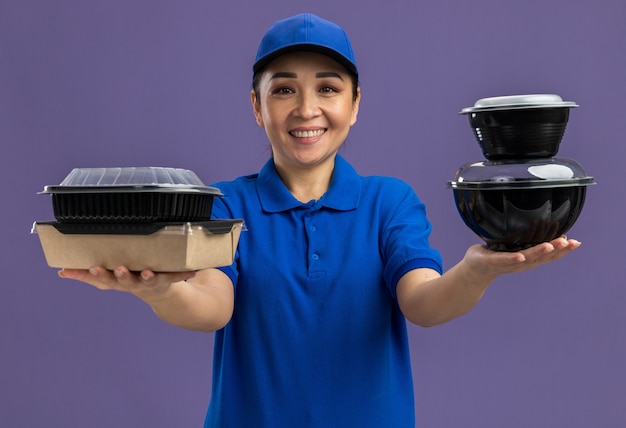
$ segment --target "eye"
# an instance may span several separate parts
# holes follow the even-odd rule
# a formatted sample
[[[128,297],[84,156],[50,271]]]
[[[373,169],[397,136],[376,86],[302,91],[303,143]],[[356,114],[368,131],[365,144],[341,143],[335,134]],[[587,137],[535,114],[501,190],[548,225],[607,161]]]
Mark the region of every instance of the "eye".
[[[272,91],[272,94],[277,95],[286,95],[293,94],[294,92],[291,88],[287,87],[278,87]]]
[[[331,86],[325,86],[320,89],[320,92],[328,94],[337,92],[339,91],[335,88]]]

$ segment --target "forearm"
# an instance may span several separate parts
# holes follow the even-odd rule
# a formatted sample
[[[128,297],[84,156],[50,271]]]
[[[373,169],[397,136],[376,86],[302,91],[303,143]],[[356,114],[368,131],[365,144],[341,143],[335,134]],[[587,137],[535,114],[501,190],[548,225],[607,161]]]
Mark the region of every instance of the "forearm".
[[[209,332],[220,329],[229,321],[232,314],[234,297],[232,285],[227,277],[219,271],[212,270],[210,273],[204,272],[189,280],[172,283],[165,294],[154,296],[138,296],[148,304],[160,319],[170,324],[190,330]]]
[[[479,302],[489,285],[499,276],[510,273],[526,271],[557,260],[581,246],[579,241],[561,237],[549,242],[543,243],[519,252],[500,252],[488,250],[484,245],[475,245],[469,248],[462,260],[442,276],[430,269],[418,269],[407,273],[399,281],[396,289],[399,305],[406,318],[419,325],[430,326],[441,324],[465,314]]]
[[[88,270],[64,269],[59,272],[59,277],[77,280],[92,285],[101,290],[114,290],[131,293],[152,307],[157,316],[166,322],[187,329],[202,331],[214,331],[226,325],[232,315],[234,304],[234,295],[233,284],[227,275],[216,269],[208,269],[196,272],[157,273],[147,270],[140,273],[132,272],[122,266],[110,271],[99,266],[94,266]]]
[[[477,275],[462,261],[441,276],[435,275],[433,271],[416,270],[408,273],[400,280],[397,290],[401,308],[406,318],[413,323],[426,327],[442,324],[458,317],[470,311],[481,299],[486,290],[493,280],[493,277]],[[419,282],[420,286],[413,286],[413,282]]]

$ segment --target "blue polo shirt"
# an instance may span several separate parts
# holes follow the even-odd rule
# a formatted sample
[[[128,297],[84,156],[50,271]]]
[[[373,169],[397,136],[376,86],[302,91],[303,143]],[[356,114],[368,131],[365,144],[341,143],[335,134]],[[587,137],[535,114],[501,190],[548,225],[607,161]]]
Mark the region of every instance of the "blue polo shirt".
[[[425,208],[408,184],[392,177],[360,177],[344,158],[337,154],[331,185],[321,200],[303,203],[296,200],[282,183],[271,158],[258,174],[214,184],[226,195],[214,201],[213,214],[214,218],[243,218],[248,229],[240,238],[235,264],[221,269],[232,278],[235,289],[235,308],[231,322],[215,334],[212,396],[204,427],[235,428],[263,427],[276,428],[339,427],[414,428],[414,399],[406,325],[396,300],[395,287],[400,277],[411,269],[427,267],[442,272],[441,255],[429,246],[430,225],[426,218]]]

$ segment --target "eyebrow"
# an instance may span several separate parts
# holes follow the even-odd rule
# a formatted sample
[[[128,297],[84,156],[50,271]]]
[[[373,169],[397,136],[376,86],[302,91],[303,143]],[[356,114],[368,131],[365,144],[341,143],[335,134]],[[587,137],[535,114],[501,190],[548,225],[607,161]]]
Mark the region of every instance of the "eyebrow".
[[[277,72],[271,76],[271,79],[282,78],[297,78],[297,74],[296,73],[288,72]]]
[[[343,81],[343,79],[340,74],[332,71],[328,71],[326,72],[320,72],[316,73],[316,78],[338,78]],[[271,79],[284,78],[297,78],[297,74],[292,72],[277,72],[271,76]]]
[[[316,77],[319,78],[327,78],[329,77],[334,78],[338,78],[343,81],[343,79],[339,73],[338,73],[330,71],[326,72],[320,72],[316,73]]]

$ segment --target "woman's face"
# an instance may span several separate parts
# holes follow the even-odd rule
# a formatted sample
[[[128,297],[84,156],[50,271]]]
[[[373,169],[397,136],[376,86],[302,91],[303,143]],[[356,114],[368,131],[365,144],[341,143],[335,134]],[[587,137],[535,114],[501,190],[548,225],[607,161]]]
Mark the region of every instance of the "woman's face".
[[[271,62],[265,69],[258,85],[258,94],[252,91],[251,97],[257,123],[264,128],[271,145],[276,166],[282,169],[312,167],[333,159],[338,150],[347,137],[350,127],[356,122],[360,98],[360,89],[354,95],[351,77],[344,67],[329,57],[315,52],[294,52],[282,56]]]

